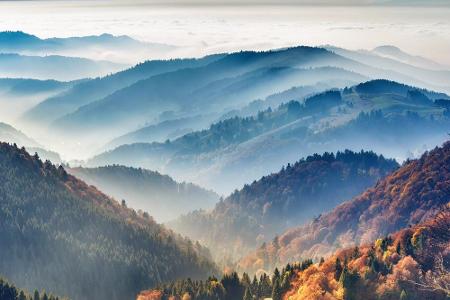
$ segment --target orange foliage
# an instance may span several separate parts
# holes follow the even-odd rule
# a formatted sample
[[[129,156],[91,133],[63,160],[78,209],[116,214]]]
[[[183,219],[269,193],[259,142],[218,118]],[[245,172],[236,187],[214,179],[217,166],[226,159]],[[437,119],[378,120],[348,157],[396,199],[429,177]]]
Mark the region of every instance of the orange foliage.
[[[241,270],[252,272],[264,265],[269,265],[276,257],[277,265],[281,266],[292,261],[300,261],[306,258],[316,259],[328,256],[339,249],[370,243],[376,239],[387,235],[413,224],[417,224],[435,215],[443,205],[450,202],[450,141],[440,147],[426,153],[418,160],[408,162],[400,168],[354,199],[340,205],[328,214],[323,215],[308,224],[288,230],[279,237],[279,247],[274,254],[273,246],[269,243],[265,248],[257,250],[241,260],[238,265]],[[397,259],[390,255],[390,259]]]
[[[158,290],[149,290],[147,291],[143,291],[138,295],[137,300],[161,300],[162,296],[162,292]]]
[[[291,284],[291,288],[284,296],[284,300],[325,299],[345,299],[344,293],[349,292],[344,288],[343,283],[335,279],[336,265],[336,259],[339,258],[341,262],[346,262],[348,272],[355,272],[359,274],[357,280],[358,284],[353,288],[366,296],[356,299],[398,299],[401,292],[405,289],[413,293],[420,299],[445,299],[445,285],[450,283],[438,283],[450,279],[450,272],[444,270],[439,278],[428,278],[443,261],[450,259],[450,231],[450,204],[448,204],[435,217],[412,228],[405,229],[386,239],[380,239],[371,245],[343,250],[330,257],[321,264],[316,264],[303,271],[298,272]],[[413,247],[414,239],[420,239],[422,242]],[[374,269],[372,262],[374,258],[378,266]],[[444,289],[440,288],[439,284],[444,285]],[[405,250],[412,253],[406,255]]]

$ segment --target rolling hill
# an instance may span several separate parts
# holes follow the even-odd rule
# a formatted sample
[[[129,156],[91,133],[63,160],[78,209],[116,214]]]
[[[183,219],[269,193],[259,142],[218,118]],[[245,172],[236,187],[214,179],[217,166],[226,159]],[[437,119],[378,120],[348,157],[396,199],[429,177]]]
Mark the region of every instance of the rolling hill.
[[[315,262],[309,259],[287,265],[281,269],[275,268],[271,276],[263,273],[258,277],[251,278],[246,272],[240,276],[236,273],[224,274],[220,280],[215,276],[203,281],[185,279],[165,284],[156,289],[141,291],[136,300],[160,300],[172,297],[180,299],[201,299],[238,300],[265,299],[282,300],[327,299],[334,300],[341,299],[370,300],[413,299],[446,300],[450,294],[448,283],[449,275],[447,262],[449,257],[448,249],[450,241],[448,229],[450,225],[450,210],[447,205],[436,216],[410,228],[403,229],[391,235],[379,239],[373,243],[338,251],[328,258]]]
[[[231,93],[233,89],[244,93],[248,91],[249,87],[246,80],[250,79],[251,86],[258,90],[258,84],[262,84],[264,78],[275,80],[279,75],[281,79],[289,74],[292,81],[301,77],[306,83],[317,82],[320,77],[328,74],[333,78],[350,76],[354,81],[363,81],[365,77],[342,70],[336,70],[334,76],[332,68],[328,70],[329,60],[334,59],[339,62],[345,59],[319,48],[299,47],[285,50],[262,52],[245,52],[233,53],[202,67],[179,70],[154,76],[118,91],[102,99],[81,107],[76,111],[63,117],[55,122],[53,128],[75,133],[89,129],[94,132],[110,130],[117,126],[124,127],[142,123],[157,117],[160,113],[170,110],[180,113],[197,113],[200,108],[202,113],[219,111],[231,106],[222,98],[228,94],[233,95],[235,100],[239,100],[239,94]],[[308,68],[313,66],[326,68],[317,70],[310,70],[311,74],[307,76],[308,70],[303,71],[291,68]],[[250,94],[246,96],[248,102],[259,96]],[[284,78],[283,85],[290,84],[282,90],[292,86],[291,82]],[[272,89],[266,95],[274,94]],[[255,75],[262,80],[255,80]],[[227,94],[220,93],[221,89]],[[219,93],[219,98],[214,94]]]
[[[426,59],[421,59],[422,63],[418,63],[419,58],[414,58],[403,52],[399,49],[396,51],[392,50],[392,55],[385,55],[386,51],[384,47],[377,48],[372,51],[353,51],[331,46],[326,46],[325,48],[339,55],[366,65],[373,66],[392,74],[391,77],[374,77],[377,78],[387,78],[408,84],[443,92],[450,93],[450,88],[449,84],[450,76],[450,67],[445,68],[444,66],[438,68],[430,62],[426,63]],[[406,75],[409,78],[401,78]],[[421,65],[426,64],[426,66]]]
[[[0,117],[3,122],[16,123],[23,113],[47,98],[53,96],[69,89],[79,81],[63,82],[52,80],[20,79],[22,78],[0,78],[0,104],[3,108],[0,112]]]
[[[52,80],[68,81],[91,77],[104,76],[108,74],[117,72],[127,67],[127,65],[114,63],[108,61],[92,60],[84,58],[53,55],[45,56],[35,56],[23,55],[12,53],[0,53],[0,77],[9,78],[30,78],[42,80]]]
[[[220,55],[213,55],[198,59],[188,59],[158,60],[145,62],[123,71],[111,75],[82,82],[61,94],[50,97],[35,107],[26,112],[22,119],[27,122],[38,125],[46,125],[59,118],[76,110],[80,107],[105,97],[114,92],[142,80],[158,74],[174,71],[179,69],[197,67],[207,64],[221,57]]]
[[[449,297],[448,280],[448,249],[450,242],[450,236],[448,230],[450,226],[450,210],[448,206],[440,211],[436,216],[410,228],[404,229],[391,235],[378,239],[373,243],[340,251],[322,262],[311,266],[307,269],[295,272],[288,290],[284,295],[285,299],[293,300],[325,298],[334,299],[342,297],[346,299],[418,299],[443,300]]]
[[[68,172],[81,179],[87,183],[95,186],[104,192],[112,196],[116,199],[124,199],[128,205],[136,209],[140,209],[147,212],[159,222],[164,222],[172,220],[184,213],[197,209],[211,209],[220,197],[214,192],[205,190],[198,186],[188,183],[178,183],[168,176],[155,172],[143,169],[138,169],[116,165],[96,168],[67,168]]]
[[[239,267],[245,270],[269,269],[276,265],[282,265],[288,262],[300,260],[304,258],[318,258],[329,255],[337,250],[369,243],[410,225],[422,222],[428,218],[433,217],[441,208],[449,204],[450,186],[449,172],[450,160],[450,142],[446,142],[443,146],[426,153],[419,159],[406,162],[402,167],[386,177],[357,197],[340,205],[330,212],[322,215],[305,225],[289,229],[271,242],[262,246],[253,253],[240,261]]]
[[[303,223],[316,216],[333,208],[341,202],[358,194],[397,167],[396,162],[370,152],[356,152],[346,151],[334,154],[326,153],[322,155],[314,155],[283,168],[280,172],[265,176],[231,195],[217,204],[212,211],[196,211],[183,216],[173,222],[167,223],[169,227],[180,233],[202,242],[210,248],[218,260],[227,259],[236,259],[263,242],[271,240],[277,233],[281,233],[288,228]]]
[[[64,140],[64,146],[57,150],[67,156],[77,159],[85,159],[104,149],[104,145],[114,139],[147,126],[157,126],[160,122],[204,116],[213,116],[209,121],[222,120],[222,116],[232,116],[233,112],[247,116],[270,107],[274,109],[282,103],[290,100],[288,91],[293,95],[301,90],[292,90],[293,87],[303,87],[305,91],[309,88],[311,92],[322,92],[326,89],[349,86],[375,78],[391,80],[431,90],[447,91],[448,72],[444,70],[430,70],[373,53],[350,51],[331,47],[325,48],[297,47],[258,52],[246,51],[217,55],[196,60],[150,61],[131,69],[75,87],[68,92],[51,98],[27,112],[22,120],[29,122],[35,127],[43,127],[48,134],[58,140]],[[171,122],[176,132],[189,132],[184,126]],[[76,146],[80,143],[90,145],[83,150]],[[148,137],[134,142],[144,143],[148,142]],[[254,101],[268,98],[261,103]],[[154,170],[158,166],[147,166]],[[269,97],[279,93],[278,97]]]
[[[427,73],[425,77],[434,83],[429,85],[410,75],[418,73],[414,68],[406,64],[403,73],[396,72],[396,68],[386,69],[380,68],[378,59],[387,65],[391,62],[386,58],[376,56],[376,61],[355,60],[322,48],[299,47],[262,52],[241,52],[229,54],[219,60],[199,68],[186,69],[159,75],[136,83],[104,98],[82,107],[76,111],[63,117],[55,122],[54,128],[60,128],[75,133],[88,129],[98,131],[137,124],[153,119],[166,110],[172,110],[178,113],[198,112],[218,112],[244,106],[258,98],[262,98],[298,85],[310,85],[322,81],[344,79],[350,82],[359,82],[374,78],[384,78],[437,90],[440,83],[449,81],[444,73],[441,81]]]
[[[176,139],[162,143],[138,143],[120,146],[113,150],[105,152],[90,159],[87,164],[91,166],[98,166],[116,163],[131,166],[151,168],[170,174],[176,178],[196,183],[223,193],[227,193],[268,173],[277,171],[279,166],[296,161],[299,156],[305,156],[324,151],[335,152],[345,148],[357,151],[364,149],[371,149],[388,157],[393,157],[403,160],[445,141],[450,123],[447,95],[428,91],[386,80],[373,80],[341,90],[327,91],[305,99],[282,104],[276,110],[268,109],[250,117],[234,117],[212,124],[209,129],[190,133]]]
[[[188,276],[198,278],[215,272],[214,264],[208,259],[209,255],[207,250],[201,246],[179,236],[159,225],[146,213],[138,212],[108,197],[95,188],[68,174],[62,166],[58,167],[29,154],[23,149],[3,143],[0,146],[0,216],[0,239],[4,242],[0,248],[0,255],[5,258],[0,261],[1,273],[20,286],[27,289],[49,290],[61,295],[66,295],[73,299],[130,299],[147,286],[154,286],[161,282]]]
[[[6,123],[0,122],[0,142],[5,142],[18,145],[20,147],[25,147],[29,153],[37,153],[41,159],[45,160],[49,160],[53,163],[58,164],[62,162],[61,158],[58,153],[50,150],[46,149],[41,145],[34,140],[12,126]]]
[[[370,51],[373,53],[382,56],[388,57],[402,62],[408,64],[416,66],[422,68],[432,70],[449,70],[450,68],[449,66],[442,65],[436,62],[426,58],[419,56],[410,54],[405,52],[397,47],[390,45],[382,45],[384,46],[379,46]]]
[[[13,143],[14,143],[20,146],[29,146],[34,147],[39,146],[39,144],[31,138],[29,137],[19,130],[16,129],[12,126],[8,124],[1,122],[0,123],[0,141],[4,142]]]
[[[55,37],[49,38],[40,38],[34,35],[20,31],[2,31],[0,34],[0,52],[7,53],[17,53],[27,55],[43,56],[48,55],[58,55],[74,57],[81,57],[96,60],[107,60],[129,65],[134,64],[138,61],[150,57],[158,57],[165,56],[170,52],[178,48],[168,44],[142,42],[125,35],[117,36],[106,34],[75,37],[69,37],[59,38]]]

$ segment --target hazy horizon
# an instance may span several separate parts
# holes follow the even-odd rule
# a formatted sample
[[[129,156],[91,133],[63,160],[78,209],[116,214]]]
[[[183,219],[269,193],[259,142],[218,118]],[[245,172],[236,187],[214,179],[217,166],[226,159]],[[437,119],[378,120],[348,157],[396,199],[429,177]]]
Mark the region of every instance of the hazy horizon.
[[[134,1],[130,3],[119,1],[108,2],[100,1],[8,1],[0,3],[3,17],[0,21],[0,30],[20,30],[43,38],[95,35],[106,33],[117,35],[127,35],[142,41],[180,46],[179,50],[169,53],[167,57],[176,57],[201,56],[206,54],[244,50],[263,50],[300,45],[320,46],[331,45],[352,49],[370,49],[383,45],[394,45],[409,53],[422,56],[450,66],[450,22],[448,18],[450,8],[442,1],[431,2],[441,7],[416,7],[401,1],[365,1],[366,4],[402,4],[403,6],[376,5],[370,6],[328,6],[329,1],[320,1],[320,6],[286,5],[292,3],[307,4],[311,1],[284,1],[284,5],[254,5],[254,3],[272,3],[268,1],[240,1],[244,6],[236,6],[234,1],[224,6],[222,1],[170,1],[171,5],[164,5],[157,1]],[[128,63],[135,63],[147,59],[166,57],[141,54],[134,57],[128,57]],[[115,59],[111,53],[100,53],[98,59]],[[339,5],[354,5],[356,1],[337,1]],[[423,5],[423,1],[413,1],[417,5]],[[183,4],[194,2],[198,4],[193,6]]]

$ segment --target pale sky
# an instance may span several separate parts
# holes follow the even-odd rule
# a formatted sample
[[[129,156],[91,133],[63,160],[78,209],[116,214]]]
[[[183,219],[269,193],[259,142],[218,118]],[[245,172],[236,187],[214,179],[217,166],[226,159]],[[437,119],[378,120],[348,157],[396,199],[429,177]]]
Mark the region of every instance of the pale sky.
[[[317,46],[327,44],[353,49],[370,49],[380,45],[395,45],[412,54],[420,55],[450,65],[450,0],[416,1],[397,0],[389,1],[376,0],[377,3],[409,4],[401,7],[383,6],[363,6],[353,7],[286,5],[255,6],[250,3],[273,0],[258,0],[234,1],[248,6],[192,5],[154,5],[161,0],[112,1],[82,1],[0,1],[0,30],[20,30],[43,37],[58,37],[77,36],[107,33],[118,35],[124,34],[144,41],[171,44],[183,47],[180,56],[198,56],[210,53],[246,49],[260,50],[298,45],[308,45]],[[363,1],[346,0],[326,0],[313,3],[352,4]],[[220,0],[170,0],[179,3],[198,1],[210,3],[225,3]],[[412,4],[441,4],[441,7],[417,7]],[[311,0],[283,0],[290,3],[305,4]],[[363,3],[374,3],[368,0]]]

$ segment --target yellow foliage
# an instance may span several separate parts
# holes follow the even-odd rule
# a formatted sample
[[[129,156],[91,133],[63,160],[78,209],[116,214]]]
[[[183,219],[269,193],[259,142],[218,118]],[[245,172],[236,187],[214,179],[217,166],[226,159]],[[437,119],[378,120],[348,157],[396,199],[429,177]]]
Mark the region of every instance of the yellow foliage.
[[[182,300],[191,300],[192,299],[189,293],[185,293],[182,298]]]

